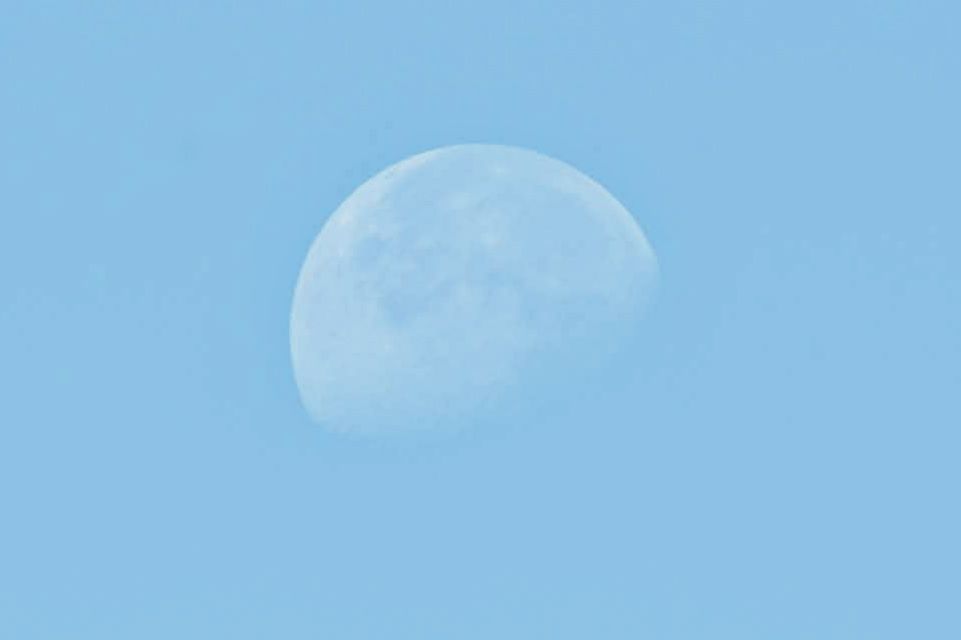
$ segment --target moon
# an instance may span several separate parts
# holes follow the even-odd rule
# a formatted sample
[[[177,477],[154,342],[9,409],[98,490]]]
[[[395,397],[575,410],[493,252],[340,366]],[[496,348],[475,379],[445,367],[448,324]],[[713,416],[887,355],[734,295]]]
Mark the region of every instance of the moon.
[[[409,157],[377,174],[354,191],[326,221],[304,261],[295,290],[290,321],[290,343],[294,373],[301,399],[312,419],[334,430],[369,434],[458,428],[494,416],[509,417],[514,408],[557,394],[577,393],[577,384],[615,360],[636,334],[657,281],[657,260],[646,237],[631,214],[599,184],[567,164],[533,151],[509,146],[472,144],[444,147]]]

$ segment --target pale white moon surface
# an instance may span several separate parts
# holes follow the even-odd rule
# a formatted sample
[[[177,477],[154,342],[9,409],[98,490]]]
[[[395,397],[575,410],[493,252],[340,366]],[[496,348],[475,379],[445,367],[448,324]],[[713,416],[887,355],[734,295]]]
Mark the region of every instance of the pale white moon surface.
[[[576,381],[599,370],[627,347],[637,331],[657,279],[657,261],[647,239],[630,213],[600,185],[564,162],[524,149],[494,145],[457,145],[419,154],[393,165],[364,183],[333,213],[310,248],[297,283],[291,315],[290,338],[295,377],[304,406],[315,420],[335,430],[369,433],[458,428],[490,416],[509,417],[512,409],[530,399],[577,393]]]

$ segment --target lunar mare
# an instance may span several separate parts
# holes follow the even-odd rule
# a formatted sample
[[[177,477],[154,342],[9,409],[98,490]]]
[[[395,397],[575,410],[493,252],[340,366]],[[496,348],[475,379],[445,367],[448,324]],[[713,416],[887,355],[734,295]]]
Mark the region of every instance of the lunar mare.
[[[291,315],[290,336],[294,373],[303,404],[315,420],[336,430],[372,433],[458,427],[489,415],[502,414],[528,397],[563,391],[565,383],[608,362],[632,338],[657,280],[657,260],[642,231],[627,210],[601,186],[569,165],[529,150],[493,145],[459,145],[422,153],[391,166],[359,187],[329,218],[308,252],[296,287]]]

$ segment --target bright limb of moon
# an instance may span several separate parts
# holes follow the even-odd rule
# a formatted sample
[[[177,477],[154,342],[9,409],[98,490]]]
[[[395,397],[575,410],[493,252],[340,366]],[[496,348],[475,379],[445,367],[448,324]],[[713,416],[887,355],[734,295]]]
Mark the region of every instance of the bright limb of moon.
[[[572,390],[564,385],[615,357],[634,335],[657,280],[657,261],[647,239],[630,213],[600,185],[567,164],[532,151],[497,145],[457,145],[419,154],[393,165],[364,183],[333,213],[310,248],[297,283],[291,315],[290,338],[295,377],[303,404],[315,420],[336,430],[371,433],[457,427],[487,415],[503,415],[526,398]]]

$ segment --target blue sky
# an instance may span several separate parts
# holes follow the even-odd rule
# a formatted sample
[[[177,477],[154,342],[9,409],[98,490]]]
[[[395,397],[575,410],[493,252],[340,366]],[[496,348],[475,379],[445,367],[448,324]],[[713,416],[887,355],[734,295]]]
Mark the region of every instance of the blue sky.
[[[0,638],[570,638],[957,638],[961,525],[957,511],[961,278],[958,172],[961,48],[955,2],[771,2],[727,2],[255,3],[2,3],[0,14]],[[389,164],[434,146],[483,141],[529,147],[569,162],[602,183],[636,215],[659,255],[663,284],[638,361],[615,390],[594,391],[572,415],[414,446],[337,437],[312,425],[300,405],[288,362],[288,314],[298,268],[322,222],[359,183]]]

